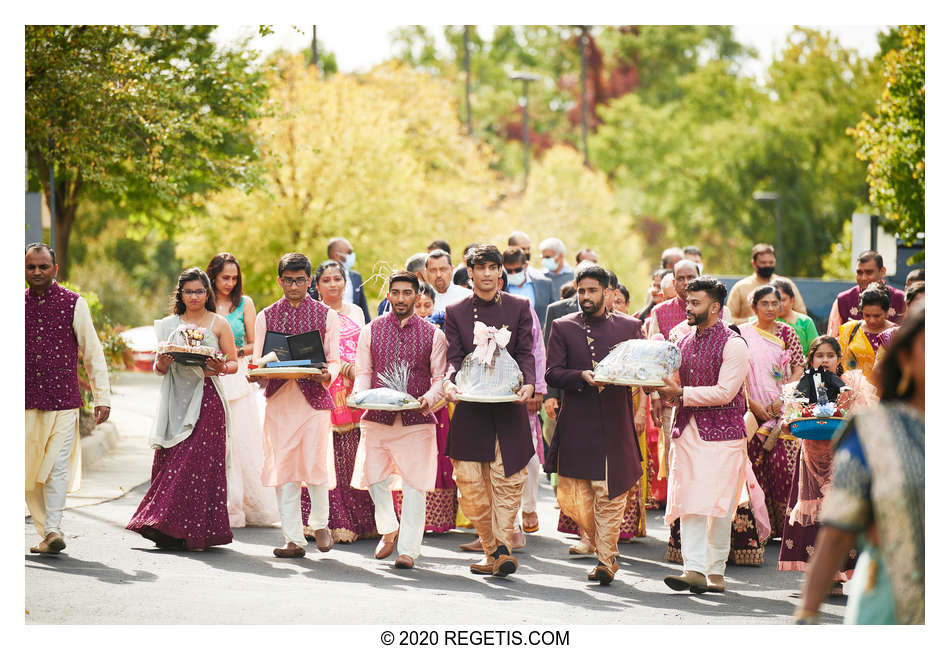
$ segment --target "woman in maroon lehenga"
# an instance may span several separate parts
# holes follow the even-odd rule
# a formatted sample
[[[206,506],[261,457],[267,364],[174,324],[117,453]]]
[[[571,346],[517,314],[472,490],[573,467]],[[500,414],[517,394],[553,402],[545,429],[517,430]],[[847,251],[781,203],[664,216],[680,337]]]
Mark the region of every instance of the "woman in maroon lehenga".
[[[154,541],[160,548],[199,550],[232,542],[227,506],[227,480],[226,465],[228,426],[227,403],[217,375],[237,372],[236,351],[232,332],[226,320],[215,314],[210,280],[203,271],[196,268],[185,271],[180,277],[176,293],[174,314],[155,322],[159,342],[189,343],[224,351],[228,356],[226,361],[209,358],[204,367],[178,363],[168,354],[157,355],[154,370],[164,376],[158,411],[150,441],[155,450],[150,487],[126,528]]]

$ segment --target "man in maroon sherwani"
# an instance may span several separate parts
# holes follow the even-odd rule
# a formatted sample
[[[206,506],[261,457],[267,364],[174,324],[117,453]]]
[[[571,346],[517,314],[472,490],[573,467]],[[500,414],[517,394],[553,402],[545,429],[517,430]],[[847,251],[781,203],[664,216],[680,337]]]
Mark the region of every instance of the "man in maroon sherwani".
[[[638,319],[606,310],[604,293],[609,280],[607,271],[599,266],[588,266],[578,271],[575,280],[581,312],[559,318],[553,322],[549,342],[547,367],[545,378],[549,385],[563,389],[563,402],[545,464],[545,471],[558,473],[557,497],[561,510],[578,524],[596,549],[598,564],[588,575],[588,580],[597,580],[603,585],[610,584],[618,568],[618,540],[628,492],[642,476],[641,457],[633,427],[632,396],[630,387],[596,383],[593,377],[596,366],[616,344],[634,338],[642,338],[642,323]]]
[[[503,272],[501,252],[493,245],[480,245],[466,254],[466,263],[472,277],[474,294],[446,308],[445,331],[448,344],[447,364],[451,372],[444,384],[448,401],[458,402],[450,425],[447,454],[453,461],[461,508],[474,525],[486,555],[485,562],[470,564],[470,570],[475,574],[503,576],[514,572],[519,564],[511,554],[515,520],[527,474],[526,466],[534,451],[525,401],[532,396],[536,377],[533,351],[531,304],[524,298],[499,291],[499,281]],[[459,391],[453,382],[465,356],[475,350],[474,333],[476,321],[493,328],[510,330],[510,339],[505,348],[518,365],[523,376],[523,384],[518,393],[518,402],[486,404],[458,401]]]
[[[856,276],[856,286],[838,294],[829,315],[828,324],[826,334],[838,337],[840,326],[852,320],[860,320],[860,294],[873,282],[878,282],[887,288],[890,295],[890,306],[887,316],[888,320],[900,325],[906,312],[905,297],[904,292],[887,285],[885,280],[886,270],[883,262],[883,258],[877,251],[870,250],[862,252],[858,257],[855,270]]]

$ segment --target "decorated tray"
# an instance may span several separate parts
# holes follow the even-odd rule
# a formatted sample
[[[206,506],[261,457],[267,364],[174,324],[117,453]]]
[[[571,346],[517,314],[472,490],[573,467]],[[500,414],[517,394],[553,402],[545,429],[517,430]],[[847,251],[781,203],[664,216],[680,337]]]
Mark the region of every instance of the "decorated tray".
[[[635,379],[602,379],[595,376],[595,380],[601,383],[606,384],[632,387],[659,388],[666,386],[666,385],[662,380],[658,383],[652,379],[639,380]]]
[[[802,439],[813,440],[830,440],[844,419],[840,417],[808,417],[795,420],[789,421],[789,429],[794,436]]]
[[[347,407],[366,410],[378,410],[395,412],[416,410],[422,407],[420,402],[416,401],[405,404],[393,405],[395,404],[377,404],[367,403],[356,405],[349,397],[346,402]]]
[[[457,398],[461,401],[480,403],[499,403],[518,402],[519,398],[516,394],[506,395],[473,395],[459,394]]]
[[[256,368],[248,371],[248,376],[252,378],[283,379],[302,379],[322,374],[324,369],[320,368],[306,367],[297,367],[289,366],[287,367],[263,368]]]

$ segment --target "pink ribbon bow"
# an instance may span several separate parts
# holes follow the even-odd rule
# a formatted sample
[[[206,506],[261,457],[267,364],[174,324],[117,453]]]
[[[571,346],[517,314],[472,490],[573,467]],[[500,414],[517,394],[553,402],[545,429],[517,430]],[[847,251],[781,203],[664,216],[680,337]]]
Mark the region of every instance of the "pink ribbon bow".
[[[474,322],[474,342],[476,347],[473,353],[476,360],[485,365],[491,365],[496,350],[505,348],[511,337],[511,333],[505,325],[500,329],[486,325],[480,321]]]

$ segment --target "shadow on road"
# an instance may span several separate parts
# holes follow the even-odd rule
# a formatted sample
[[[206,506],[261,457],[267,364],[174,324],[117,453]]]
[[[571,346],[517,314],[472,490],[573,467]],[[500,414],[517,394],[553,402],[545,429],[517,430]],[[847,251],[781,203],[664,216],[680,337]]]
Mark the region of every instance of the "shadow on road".
[[[156,574],[145,571],[137,570],[129,573],[102,563],[75,559],[64,553],[56,555],[26,555],[27,569],[33,569],[91,577],[103,582],[111,584],[130,584],[134,582],[154,582],[159,578]]]

